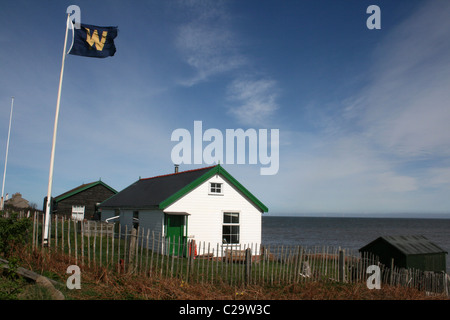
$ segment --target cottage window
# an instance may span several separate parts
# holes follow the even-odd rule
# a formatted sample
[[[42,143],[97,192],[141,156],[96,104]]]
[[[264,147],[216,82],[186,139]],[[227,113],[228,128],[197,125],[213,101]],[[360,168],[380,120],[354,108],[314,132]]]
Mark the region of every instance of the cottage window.
[[[85,207],[86,206],[81,206],[73,205],[72,208],[72,219],[77,221],[81,221],[84,219]]]
[[[223,244],[239,244],[240,233],[239,218],[239,213],[237,212],[224,212],[223,219]]]
[[[222,183],[210,183],[210,194],[221,194],[223,193],[222,188]]]

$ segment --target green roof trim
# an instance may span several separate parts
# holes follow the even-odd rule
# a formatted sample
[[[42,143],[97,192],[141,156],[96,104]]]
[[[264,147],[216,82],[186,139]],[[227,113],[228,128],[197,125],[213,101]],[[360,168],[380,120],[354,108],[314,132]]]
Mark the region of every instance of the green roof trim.
[[[268,212],[268,208],[233,177],[219,164],[207,172],[166,199],[159,204],[159,208],[163,210],[178,200],[186,194],[194,189],[213,176],[217,174],[221,175],[239,190],[243,194],[257,207],[263,212]]]
[[[105,187],[113,192],[117,194],[118,193],[116,190],[99,180],[99,181],[94,182],[82,185],[69,191],[58,196],[54,198],[54,201],[58,202],[63,200],[76,194],[93,187],[99,185],[101,185]]]

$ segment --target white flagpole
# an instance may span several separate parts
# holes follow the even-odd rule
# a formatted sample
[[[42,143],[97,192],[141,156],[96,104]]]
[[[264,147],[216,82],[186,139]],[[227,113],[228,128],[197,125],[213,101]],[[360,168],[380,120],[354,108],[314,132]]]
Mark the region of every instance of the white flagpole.
[[[9,125],[8,136],[7,140],[6,153],[5,160],[4,173],[3,177],[2,190],[1,201],[0,210],[3,210],[4,208],[4,201],[5,203],[4,194],[4,190],[6,173],[7,163],[9,146],[10,136],[12,119],[13,107],[14,101],[14,97],[12,97],[11,107]]]
[[[64,68],[66,53],[66,47],[70,17],[68,13],[67,18],[64,45],[62,60],[62,65],[60,74],[58,94],[57,99],[55,119],[54,126],[53,140],[52,145],[50,165],[47,198],[45,217],[44,236],[43,241],[44,245],[48,245],[49,240],[48,238],[50,219],[52,200],[51,196],[53,176],[55,149],[58,121],[60,105],[61,92],[63,76]]]

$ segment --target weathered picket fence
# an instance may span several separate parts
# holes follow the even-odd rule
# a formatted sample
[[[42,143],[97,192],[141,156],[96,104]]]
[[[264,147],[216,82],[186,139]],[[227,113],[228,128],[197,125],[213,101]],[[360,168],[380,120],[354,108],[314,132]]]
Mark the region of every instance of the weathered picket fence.
[[[366,269],[373,264],[379,267],[381,284],[414,288],[430,293],[449,294],[450,279],[446,273],[425,272],[418,270],[407,270],[381,264],[375,256],[344,248],[325,246],[315,246],[311,247],[255,244],[241,245],[216,245],[179,238],[168,238],[160,233],[144,229],[92,221],[84,222],[71,220],[61,216],[52,216],[47,250],[63,253],[73,258],[75,264],[82,265],[107,267],[122,273],[132,273],[144,276],[175,277],[189,283],[208,283],[225,282],[233,285],[248,284],[273,284],[286,285],[310,281],[335,281],[351,283],[365,283],[371,274]],[[32,245],[34,249],[43,248],[42,233],[44,218],[43,214],[33,214],[33,236]]]

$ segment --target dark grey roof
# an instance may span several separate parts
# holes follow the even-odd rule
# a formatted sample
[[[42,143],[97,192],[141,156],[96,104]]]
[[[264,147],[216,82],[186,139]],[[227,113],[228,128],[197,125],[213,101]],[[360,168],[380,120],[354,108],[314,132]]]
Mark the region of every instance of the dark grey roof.
[[[83,184],[77,187],[57,196],[54,199],[55,203],[63,200],[78,193],[86,190],[90,188],[94,187],[98,185],[102,185],[103,186],[111,191],[116,194],[118,192],[117,191],[100,180],[94,182]]]
[[[421,254],[436,253],[447,253],[446,251],[427,239],[427,238],[421,235],[407,235],[403,236],[382,236],[360,249],[360,251],[364,251],[368,247],[375,241],[385,241],[396,248],[403,253],[407,255]]]
[[[212,169],[213,167],[204,168],[186,171],[150,178],[140,179],[115,195],[101,203],[100,208],[154,208],[158,207],[160,203],[168,198],[181,189],[197,179]]]

